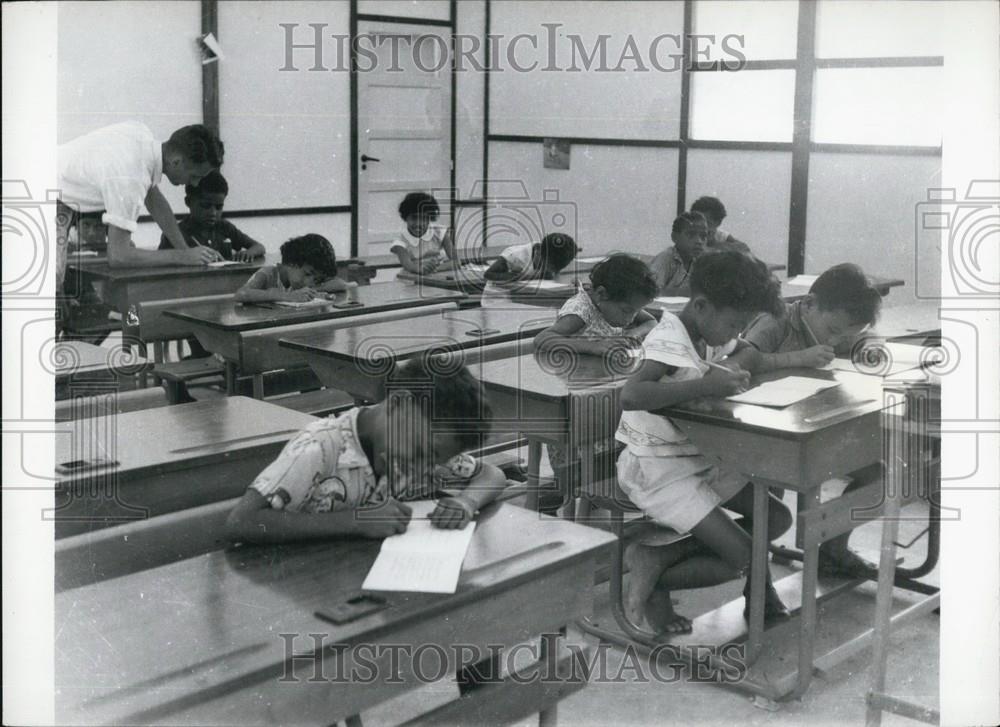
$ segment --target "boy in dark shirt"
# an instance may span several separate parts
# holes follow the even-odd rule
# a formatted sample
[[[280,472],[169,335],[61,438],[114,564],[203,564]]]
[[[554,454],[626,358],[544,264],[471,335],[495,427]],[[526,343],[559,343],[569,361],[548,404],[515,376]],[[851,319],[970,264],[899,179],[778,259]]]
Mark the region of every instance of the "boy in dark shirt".
[[[185,202],[190,212],[187,218],[179,222],[179,227],[189,247],[205,246],[217,251],[225,260],[247,262],[266,253],[264,246],[241,231],[229,221],[222,219],[222,212],[228,191],[228,183],[218,170],[214,170],[204,177],[196,188],[188,184],[185,188]],[[173,249],[165,235],[161,239],[159,249]]]

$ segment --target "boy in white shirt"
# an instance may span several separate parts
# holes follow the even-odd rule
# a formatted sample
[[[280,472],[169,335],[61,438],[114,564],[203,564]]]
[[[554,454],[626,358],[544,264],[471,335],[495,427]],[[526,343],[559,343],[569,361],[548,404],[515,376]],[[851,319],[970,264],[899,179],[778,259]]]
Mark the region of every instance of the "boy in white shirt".
[[[218,259],[219,254],[209,248],[188,248],[168,202],[157,187],[163,175],[174,185],[197,185],[201,178],[222,165],[224,146],[213,132],[203,125],[186,126],[174,132],[166,142],[157,142],[149,128],[138,122],[124,122],[95,130],[58,147],[59,206],[57,241],[57,278],[60,288],[64,279],[67,234],[77,214],[101,211],[101,221],[108,225],[108,264],[113,267],[135,266],[200,265]],[[144,205],[175,249],[166,251],[136,249],[130,238],[137,228],[137,220]]]
[[[450,231],[435,222],[440,214],[440,207],[437,201],[432,195],[421,192],[408,193],[399,206],[398,211],[405,224],[404,228],[389,250],[398,256],[402,268],[414,274],[427,274],[437,271],[446,259],[456,260],[454,247]]]
[[[726,396],[746,389],[750,375],[738,367],[720,363],[746,343],[736,338],[756,312],[781,310],[780,288],[763,263],[734,250],[698,256],[690,273],[691,299],[680,314],[664,313],[661,322],[644,338],[644,362],[623,388],[621,399],[623,411],[616,438],[627,446],[618,459],[618,478],[621,489],[648,517],[681,533],[690,532],[695,541],[681,550],[634,544],[625,552],[631,575],[625,603],[632,622],[669,634],[691,632],[691,621],[673,610],[669,590],[704,587],[749,575],[751,536],[721,509],[722,505],[747,517],[752,516],[753,490],[746,475],[721,469],[705,458],[683,432],[657,410],[703,396]],[[772,540],[791,527],[791,514],[779,499],[770,496],[768,538]],[[765,618],[771,622],[789,615],[767,576]]]

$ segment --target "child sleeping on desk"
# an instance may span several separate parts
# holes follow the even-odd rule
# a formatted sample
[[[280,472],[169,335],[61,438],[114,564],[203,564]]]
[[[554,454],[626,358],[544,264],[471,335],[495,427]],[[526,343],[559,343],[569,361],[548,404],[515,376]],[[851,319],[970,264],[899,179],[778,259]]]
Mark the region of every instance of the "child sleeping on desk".
[[[783,316],[762,314],[751,323],[743,337],[750,344],[732,358],[750,372],[757,373],[791,367],[824,367],[832,361],[836,354],[849,355],[866,330],[876,322],[882,303],[881,297],[858,265],[845,263],[830,268],[817,278],[806,297],[787,305]],[[874,565],[848,549],[849,532],[821,544],[819,555],[819,570],[828,574],[858,576],[870,575],[875,569]],[[850,476],[843,493],[849,493],[870,483],[880,475],[879,470],[866,469]]]
[[[507,484],[500,469],[476,460],[465,452],[480,445],[489,428],[493,412],[481,393],[481,386],[464,367],[452,374],[438,374],[421,361],[413,360],[399,367],[389,378],[386,400],[371,407],[356,407],[340,415],[315,422],[290,440],[276,460],[256,478],[227,520],[227,535],[232,541],[266,543],[348,536],[382,538],[405,531],[412,511],[405,502],[441,496],[429,519],[439,528],[463,529],[481,507],[494,500]]]
[[[637,507],[657,523],[694,536],[675,547],[655,547],[633,542],[625,552],[630,575],[625,604],[627,614],[636,625],[665,635],[691,632],[691,620],[673,611],[670,590],[705,587],[750,575],[751,535],[725,512],[723,508],[742,514],[747,528],[766,527],[769,541],[778,537],[791,526],[791,515],[781,501],[771,495],[768,524],[752,523],[753,488],[745,475],[714,466],[670,419],[655,411],[703,396],[726,396],[746,389],[750,375],[737,366],[728,367],[720,362],[746,344],[736,339],[753,315],[761,311],[780,312],[779,286],[762,262],[736,251],[704,253],[693,262],[690,279],[691,299],[678,315],[666,311],[658,325],[644,338],[644,362],[622,389],[621,400],[623,411],[616,438],[627,446],[617,461],[619,486]],[[774,588],[768,571],[765,589],[765,621],[788,618],[788,612]],[[743,594],[750,596],[749,576]]]

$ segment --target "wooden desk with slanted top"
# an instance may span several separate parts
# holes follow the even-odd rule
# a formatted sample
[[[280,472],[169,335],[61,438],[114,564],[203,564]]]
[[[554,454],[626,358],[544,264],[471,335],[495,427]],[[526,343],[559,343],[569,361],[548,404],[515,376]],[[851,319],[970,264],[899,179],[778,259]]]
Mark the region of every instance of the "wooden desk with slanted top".
[[[99,383],[117,385],[145,370],[149,367],[149,362],[141,356],[126,351],[120,347],[106,348],[81,341],[68,340],[55,342],[51,357],[56,366],[55,371],[57,399],[65,398],[68,393],[67,388],[75,384],[85,385]]]
[[[111,403],[92,396],[87,403],[97,409],[88,416],[56,424],[56,508],[45,516],[55,521],[56,538],[239,496],[260,471],[275,458],[288,439],[316,418],[269,403],[242,397],[232,397],[175,406],[115,414]]]
[[[163,315],[186,324],[206,349],[223,357],[227,362],[227,389],[233,393],[237,374],[254,376],[254,398],[263,397],[262,372],[270,370],[306,365],[304,358],[292,350],[277,346],[280,338],[309,331],[332,330],[355,324],[355,319],[368,325],[375,320],[387,320],[422,315],[425,309],[451,309],[465,298],[462,294],[434,288],[425,288],[409,283],[395,281],[359,287],[338,295],[326,305],[290,308],[273,303],[261,304],[241,304],[231,300],[215,300],[189,305],[180,304],[166,311]]]
[[[587,657],[591,648],[577,636],[573,623],[593,611],[592,573],[614,538],[607,533],[503,504],[493,504],[480,514],[456,594],[384,593],[386,607],[337,626],[315,616],[317,610],[333,610],[357,593],[379,550],[379,541],[347,539],[304,545],[245,547],[221,551],[60,592],[55,602],[55,709],[57,724],[156,724],[327,725],[347,719],[352,724],[360,712],[435,679],[469,672],[469,667],[495,656],[513,665],[511,648],[536,634],[548,634],[538,660],[496,681],[470,685],[461,698],[420,717],[421,723],[493,724],[515,722],[541,711],[544,724],[554,724],[557,701],[586,686],[586,677],[572,667],[571,645]]]
[[[322,330],[283,339],[279,344],[303,355],[325,385],[347,391],[356,397],[377,402],[384,397],[385,380],[396,362],[417,356],[445,356],[445,367],[455,357],[468,364],[484,359],[503,358],[523,353],[536,335],[554,322],[555,311],[531,306],[508,305],[501,309],[475,308],[441,312],[429,315],[353,328]]]

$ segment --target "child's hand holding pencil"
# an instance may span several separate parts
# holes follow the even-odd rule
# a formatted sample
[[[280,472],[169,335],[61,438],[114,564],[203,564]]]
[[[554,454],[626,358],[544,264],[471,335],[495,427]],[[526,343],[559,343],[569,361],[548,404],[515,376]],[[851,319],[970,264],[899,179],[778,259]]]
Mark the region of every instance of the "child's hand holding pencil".
[[[706,362],[710,369],[703,378],[703,382],[708,389],[707,394],[714,396],[728,396],[746,391],[749,387],[750,373],[734,363],[728,363],[724,365],[711,362]]]

